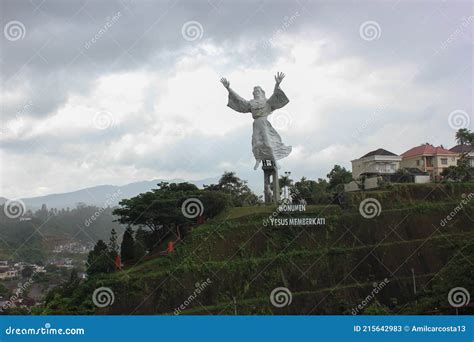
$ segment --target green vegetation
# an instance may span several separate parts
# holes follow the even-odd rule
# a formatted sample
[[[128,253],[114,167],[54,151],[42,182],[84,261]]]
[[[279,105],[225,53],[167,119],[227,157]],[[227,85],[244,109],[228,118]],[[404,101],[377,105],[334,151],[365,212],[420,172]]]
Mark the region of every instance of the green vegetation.
[[[126,262],[134,259],[135,257],[135,246],[134,233],[133,231],[129,226],[125,231],[123,236],[120,250],[121,254],[121,258],[122,262]]]
[[[224,172],[219,181],[218,184],[212,184],[208,186],[203,186],[207,191],[224,193],[228,195],[230,199],[230,205],[234,207],[248,206],[255,205],[259,203],[259,197],[254,194],[247,185],[247,182],[242,180],[236,176],[234,172]]]
[[[86,243],[92,240],[107,239],[112,228],[120,235],[123,231],[122,226],[114,221],[111,207],[100,208],[79,203],[75,209],[49,209],[44,205],[36,212],[27,211],[20,218],[10,218],[5,215],[4,205],[0,206],[0,259],[23,261],[39,264],[43,263],[47,260],[48,254],[56,244],[66,241],[75,240]]]
[[[78,313],[87,314],[100,312],[110,314],[171,314],[194,290],[197,283],[209,278],[213,281],[183,313],[188,314],[269,314],[348,314],[373,290],[373,284],[387,278],[389,282],[361,312],[368,314],[406,314],[427,312],[440,305],[448,306],[444,313],[454,313],[447,303],[447,290],[459,286],[472,288],[472,272],[474,231],[471,219],[474,215],[474,201],[469,201],[444,225],[440,224],[468,194],[474,192],[474,183],[449,183],[445,184],[400,184],[378,191],[347,194],[347,208],[343,209],[334,205],[308,205],[304,213],[277,213],[277,217],[326,217],[326,226],[274,226],[262,223],[275,213],[275,206],[252,206],[227,209],[193,230],[176,249],[174,253],[130,265],[122,270],[105,274],[97,274],[80,283],[70,297],[60,291],[56,292],[37,313]],[[111,288],[116,296],[113,306],[101,309],[94,307],[91,300],[92,292],[101,285]],[[291,290],[293,297],[292,304],[280,309],[273,307],[269,300],[270,291],[279,286],[285,286]],[[363,218],[359,212],[359,203],[368,197],[378,199],[382,208],[380,214],[372,219]],[[418,292],[413,294],[413,270]]]
[[[94,247],[94,249],[90,252],[88,256],[86,265],[87,269],[87,275],[92,276],[98,274],[106,273],[111,272],[115,269],[114,258],[114,251],[110,248],[101,240],[99,240]]]
[[[474,180],[474,169],[471,165],[470,161],[469,154],[474,143],[474,133],[466,128],[463,128],[458,130],[455,136],[456,140],[460,145],[469,147],[462,151],[456,166],[451,166],[443,170],[441,174],[445,180],[451,181],[464,182],[468,182]]]

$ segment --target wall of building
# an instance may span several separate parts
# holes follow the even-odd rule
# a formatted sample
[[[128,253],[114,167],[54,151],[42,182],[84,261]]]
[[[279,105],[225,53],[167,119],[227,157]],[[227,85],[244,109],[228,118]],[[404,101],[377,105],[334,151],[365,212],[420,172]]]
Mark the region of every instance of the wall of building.
[[[414,182],[417,183],[429,183],[430,181],[430,176],[428,175],[418,175],[414,176]]]
[[[362,173],[375,173],[388,174],[395,173],[400,167],[400,156],[369,156],[371,157],[362,158],[355,160],[351,161],[352,165],[352,174],[354,179],[359,178]]]
[[[344,191],[347,192],[351,192],[360,190],[358,184],[354,181],[351,182],[346,184],[344,184]]]
[[[419,156],[407,158],[402,159],[401,164],[400,164],[402,168],[417,168],[423,171],[429,172],[432,178],[438,178],[443,170],[444,169],[450,166],[456,166],[458,158],[457,156],[449,155],[438,155],[433,157],[432,162],[432,167],[426,167],[425,169],[424,162],[424,156]],[[442,159],[446,159],[446,164],[442,164]],[[428,156],[425,158],[429,158]]]
[[[374,177],[372,178],[367,178],[365,181],[365,189],[369,190],[370,189],[378,188],[379,186],[378,182],[379,178],[378,177]]]
[[[405,168],[417,168],[423,171],[424,171],[424,162],[423,157],[412,157],[408,158],[403,158],[400,164],[400,167]],[[417,162],[418,160],[418,164]]]
[[[449,155],[444,156],[440,155],[442,156],[437,156],[434,158],[433,169],[433,174],[435,177],[440,175],[443,169],[444,169],[450,166],[456,166],[457,164],[458,157],[456,156],[447,156]],[[446,164],[442,164],[442,159],[446,159]]]

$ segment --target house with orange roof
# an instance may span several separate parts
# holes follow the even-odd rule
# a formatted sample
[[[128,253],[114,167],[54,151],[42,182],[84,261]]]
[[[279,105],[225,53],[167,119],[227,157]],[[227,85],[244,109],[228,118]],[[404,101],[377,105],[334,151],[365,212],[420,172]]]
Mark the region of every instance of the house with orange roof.
[[[437,180],[441,179],[441,172],[446,168],[457,165],[458,154],[441,146],[436,147],[431,144],[427,143],[416,147],[414,147],[401,154],[402,160],[399,167],[408,168],[416,168],[424,172],[428,172],[432,180]]]

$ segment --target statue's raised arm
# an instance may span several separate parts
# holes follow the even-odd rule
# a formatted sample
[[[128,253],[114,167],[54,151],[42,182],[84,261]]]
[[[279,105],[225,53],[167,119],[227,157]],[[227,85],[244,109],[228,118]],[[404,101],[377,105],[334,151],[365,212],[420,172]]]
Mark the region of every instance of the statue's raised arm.
[[[223,77],[220,81],[227,90],[231,89],[230,88],[230,83],[227,79]]]
[[[279,88],[280,83],[281,83],[285,76],[285,74],[281,72],[277,72],[277,75],[275,75],[275,89]]]
[[[281,72],[278,72],[275,76],[275,84],[274,91],[272,95],[268,100],[268,104],[269,104],[272,111],[283,107],[290,102],[289,101],[289,100],[285,94],[280,88],[280,84],[284,78],[285,74]]]
[[[250,102],[246,100],[240,96],[233,90],[230,87],[230,82],[225,78],[221,78],[220,82],[221,82],[226,89],[227,89],[229,93],[228,98],[228,102],[227,106],[238,112],[244,113],[248,113],[251,112],[250,106]]]

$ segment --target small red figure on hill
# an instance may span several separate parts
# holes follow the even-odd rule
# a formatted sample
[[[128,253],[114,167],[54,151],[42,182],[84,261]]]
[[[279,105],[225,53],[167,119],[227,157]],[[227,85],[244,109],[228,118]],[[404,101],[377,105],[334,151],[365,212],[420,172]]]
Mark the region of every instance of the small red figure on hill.
[[[115,268],[118,269],[116,270],[121,269],[121,259],[120,255],[116,255],[115,260]]]
[[[167,253],[171,253],[174,252],[174,243],[175,242],[169,241],[167,247]]]

